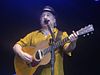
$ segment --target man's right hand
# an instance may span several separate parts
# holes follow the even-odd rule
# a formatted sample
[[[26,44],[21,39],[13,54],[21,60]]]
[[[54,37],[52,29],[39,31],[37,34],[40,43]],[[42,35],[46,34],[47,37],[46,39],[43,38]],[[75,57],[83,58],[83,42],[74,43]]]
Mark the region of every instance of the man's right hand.
[[[32,61],[32,56],[25,52],[22,52],[20,56],[23,60],[29,63],[33,62]]]
[[[20,56],[23,60],[29,63],[33,62],[32,61],[32,56],[27,53],[22,51],[22,47],[18,44],[15,44],[13,48],[14,52]]]

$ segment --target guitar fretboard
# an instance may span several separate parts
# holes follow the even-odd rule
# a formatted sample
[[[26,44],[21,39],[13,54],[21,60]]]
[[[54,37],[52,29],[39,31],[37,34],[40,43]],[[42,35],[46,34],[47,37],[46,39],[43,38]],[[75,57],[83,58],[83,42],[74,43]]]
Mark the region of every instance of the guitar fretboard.
[[[53,49],[55,50],[57,48],[64,45],[67,41],[68,43],[68,38],[64,38],[63,40],[60,40],[55,43],[47,48],[43,50],[43,54],[45,55]]]

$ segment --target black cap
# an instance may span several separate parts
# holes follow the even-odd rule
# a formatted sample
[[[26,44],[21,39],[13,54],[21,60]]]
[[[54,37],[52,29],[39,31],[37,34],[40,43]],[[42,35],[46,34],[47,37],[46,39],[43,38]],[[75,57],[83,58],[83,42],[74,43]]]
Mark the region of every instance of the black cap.
[[[51,7],[49,6],[45,6],[43,10],[44,13],[45,11],[50,12],[54,15],[55,15],[55,10]]]

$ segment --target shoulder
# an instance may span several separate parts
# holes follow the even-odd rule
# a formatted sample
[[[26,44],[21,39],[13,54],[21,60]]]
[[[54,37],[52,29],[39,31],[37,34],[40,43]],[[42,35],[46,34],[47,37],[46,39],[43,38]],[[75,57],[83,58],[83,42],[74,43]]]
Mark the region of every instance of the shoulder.
[[[41,31],[38,30],[34,30],[36,31],[33,31],[27,34],[30,35],[35,35]]]
[[[65,31],[60,30],[57,28],[54,29],[57,31],[58,33],[58,31],[62,33],[63,36],[68,36],[68,33]]]
[[[65,31],[63,31],[63,35],[68,36],[68,33]]]

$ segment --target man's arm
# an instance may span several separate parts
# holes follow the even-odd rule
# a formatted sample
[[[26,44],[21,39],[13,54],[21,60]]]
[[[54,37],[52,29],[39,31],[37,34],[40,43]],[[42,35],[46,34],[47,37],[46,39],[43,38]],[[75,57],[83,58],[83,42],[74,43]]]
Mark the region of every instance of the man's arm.
[[[69,52],[70,57],[71,56],[70,52],[71,52],[75,49],[77,40],[78,39],[78,35],[73,31],[73,33],[68,37],[70,41],[70,43],[65,46],[64,49],[68,54]]]
[[[14,52],[20,56],[24,61],[28,62],[32,62],[32,56],[22,51],[22,47],[18,44],[15,44],[13,47]]]
[[[67,52],[74,50],[76,46],[76,41],[75,41],[73,42],[72,42],[64,48]]]

